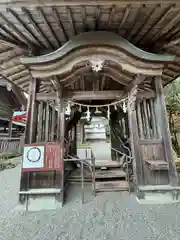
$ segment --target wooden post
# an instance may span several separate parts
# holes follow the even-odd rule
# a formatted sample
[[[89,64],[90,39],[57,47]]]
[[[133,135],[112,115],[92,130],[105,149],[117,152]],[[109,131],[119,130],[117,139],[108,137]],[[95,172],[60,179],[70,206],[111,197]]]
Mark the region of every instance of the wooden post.
[[[38,124],[38,130],[37,141],[40,142],[42,141],[42,137],[43,125],[43,101],[41,101],[39,105],[39,109],[38,114],[39,118],[38,121],[39,119]]]
[[[32,143],[36,141],[36,135],[37,125],[36,127],[37,121],[37,112],[36,93],[38,92],[39,84],[38,84],[36,79],[32,78],[34,79],[31,79],[29,89],[28,103],[27,110],[27,118],[25,134],[25,143]]]
[[[144,176],[143,167],[142,156],[140,147],[139,143],[138,128],[137,122],[136,107],[136,102],[138,87],[138,85],[137,84],[141,81],[139,80],[143,80],[143,76],[140,75],[139,77],[138,75],[134,81],[134,87],[133,85],[129,93],[128,100],[128,114],[129,122],[130,136],[131,146],[133,161],[134,182],[134,186],[136,189],[138,185],[142,185],[144,182]]]
[[[176,186],[178,185],[178,177],[175,164],[173,157],[173,151],[171,139],[171,135],[170,133],[168,121],[167,117],[167,113],[165,101],[163,89],[161,77],[155,77],[154,86],[155,84],[156,96],[156,104],[155,102],[156,108],[156,117],[160,130],[165,151],[166,160],[168,164],[169,168],[169,179],[171,185]]]
[[[39,90],[39,82],[37,82],[37,79],[31,79],[30,81],[29,88],[29,92],[27,110],[27,119],[25,132],[25,136],[24,143],[26,144],[33,143],[36,141],[37,125],[37,109],[36,94]],[[27,173],[22,173],[21,176],[20,190],[27,190],[29,187],[30,180],[31,174]]]
[[[137,113],[138,119],[139,129],[139,133],[140,139],[144,139],[143,127],[142,120],[141,107],[140,102],[141,101],[137,102]]]
[[[55,116],[56,112],[55,114],[55,102],[53,102],[52,111],[51,126],[51,141],[54,141],[55,127],[55,118],[56,120]]]
[[[49,104],[50,103],[46,102],[46,113],[45,128],[45,141],[48,142],[49,138],[49,112],[50,114],[49,109]]]
[[[9,138],[13,137],[12,136],[12,118],[9,122],[9,126],[8,130]]]

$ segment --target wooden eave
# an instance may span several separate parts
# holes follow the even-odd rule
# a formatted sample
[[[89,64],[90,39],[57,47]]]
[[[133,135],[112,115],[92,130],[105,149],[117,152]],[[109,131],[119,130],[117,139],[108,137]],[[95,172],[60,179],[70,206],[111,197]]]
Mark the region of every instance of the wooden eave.
[[[137,47],[151,53],[176,55],[176,62],[167,62],[164,67],[162,78],[164,86],[174,80],[180,73],[180,65],[179,61],[180,51],[180,1],[141,1],[143,0],[135,1],[68,1],[47,0],[41,1],[17,1],[13,0],[5,1],[0,1],[0,67],[1,75],[5,77],[10,81],[14,83],[27,92],[29,83],[31,77],[28,67],[21,63],[20,57],[33,56],[50,53],[58,49],[67,42],[74,36],[87,31],[109,31],[117,34],[130,42]],[[49,92],[53,91],[52,85],[43,83],[48,83],[52,80],[44,79],[41,84],[40,89],[41,92]],[[101,83],[109,80],[108,75],[105,81],[102,75]],[[74,88],[79,88],[77,82],[74,82]],[[81,87],[83,90],[83,82],[78,80]],[[124,72],[125,77],[133,77]],[[149,80],[147,85],[144,89],[148,88]]]

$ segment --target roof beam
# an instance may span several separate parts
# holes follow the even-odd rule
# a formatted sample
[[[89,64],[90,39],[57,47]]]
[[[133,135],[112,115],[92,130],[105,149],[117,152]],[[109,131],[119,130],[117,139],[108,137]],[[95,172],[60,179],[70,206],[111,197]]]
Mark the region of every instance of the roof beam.
[[[137,44],[144,42],[144,41],[151,32],[152,34],[152,32],[157,25],[163,22],[165,18],[171,11],[174,7],[176,5],[172,4],[171,5],[167,7],[155,22],[151,27],[152,28],[148,29],[147,30],[141,37],[138,41]]]
[[[81,10],[82,14],[82,19],[84,26],[84,31],[88,31],[87,19],[86,12],[86,7],[84,6],[81,7],[82,11]]]
[[[110,12],[107,25],[107,29],[109,29],[113,18],[116,12],[116,7],[114,4],[111,8],[111,12]]]
[[[134,34],[135,35],[131,35],[133,36],[130,38],[134,40],[132,41],[136,43],[137,41],[136,42],[137,39],[135,38],[139,38],[140,34],[138,33],[141,33],[144,28],[147,24],[148,22],[151,18],[155,12],[158,7],[160,7],[160,4],[157,4],[151,11],[147,16],[145,20],[139,27]]]
[[[128,30],[127,28],[126,35],[125,33],[126,38],[130,39],[130,36],[136,24],[140,18],[141,16],[141,12],[144,7],[145,7],[143,3],[138,9],[136,12],[135,16],[130,28]]]
[[[55,17],[57,24],[58,22],[59,27],[63,33],[64,35],[65,40],[67,41],[69,39],[67,34],[66,33],[65,29],[61,21],[60,16],[56,8],[57,7],[52,7],[52,10],[54,14],[52,15]]]
[[[128,17],[130,13],[132,7],[130,4],[126,6],[125,10],[119,25],[117,31],[117,33],[119,33],[124,24]]]
[[[120,90],[113,90],[95,91],[70,91],[70,90],[66,92],[65,98],[68,99],[76,101],[89,100],[109,100],[118,99],[124,96],[124,91]],[[49,93],[37,93],[36,98],[37,100],[42,101],[44,100],[49,101],[56,100],[56,94],[53,92]],[[155,97],[155,92],[138,91],[138,97],[142,98],[146,98]]]
[[[66,8],[66,9],[69,19],[73,33],[73,35],[76,35],[77,34],[76,31],[74,22],[72,14],[72,11],[70,7],[71,6],[67,7]]]
[[[137,0],[139,1],[131,0],[120,0],[122,1],[116,0],[110,0],[112,1],[106,0],[90,0],[92,1],[86,0],[65,0],[67,1],[61,0],[50,0],[52,1],[47,0],[39,1],[35,0],[31,0],[30,2],[26,0],[20,0],[22,1],[16,0],[8,0],[8,6],[11,7],[27,7],[29,6],[34,7],[38,6],[51,7],[52,5],[57,6],[82,6],[86,5],[89,6],[96,5],[94,6],[101,5],[108,6],[112,5],[123,6],[128,2],[129,4],[133,4],[137,6],[141,3],[142,3],[146,2],[143,0]],[[180,5],[179,1],[175,0],[158,0],[159,4],[166,4],[173,3],[179,5]],[[0,7],[3,8],[7,7],[7,0],[1,0],[0,3]],[[153,0],[152,0],[145,1],[150,5],[154,5],[155,1]]]
[[[9,38],[9,40],[19,43],[19,45],[27,46],[25,47],[28,48],[27,44],[26,44],[20,40],[19,39],[16,35],[15,35],[8,29],[2,25],[0,25],[0,29],[9,36],[4,35],[2,32],[0,33],[3,37],[8,38]]]
[[[180,43],[180,38],[176,38],[178,39],[175,39],[169,42],[167,42],[164,44],[163,45],[161,48],[165,48],[174,47],[172,46],[176,45]]]
[[[174,27],[171,25],[175,24],[173,23],[177,21],[178,18],[179,20],[180,15],[180,11],[178,11],[173,18],[164,25],[163,28],[159,29],[161,30],[157,32],[155,36],[153,36],[153,40],[152,44],[154,44],[158,38],[162,35],[166,35],[164,34],[168,33],[169,29]]]
[[[52,35],[55,40],[58,47],[62,46],[61,45],[61,43],[60,43],[58,38],[54,30],[51,25],[48,21],[46,16],[42,8],[41,7],[37,7],[37,9],[41,16],[47,28]]]
[[[0,34],[0,41],[4,44],[10,46],[8,47],[13,47],[13,48],[17,47],[24,50],[28,50],[27,46],[23,43],[20,44],[20,43],[6,36],[1,33]]]
[[[95,19],[95,30],[98,30],[99,29],[99,25],[101,12],[100,6],[97,6],[96,10]]]
[[[32,49],[35,47],[33,45],[26,36],[13,24],[1,13],[0,12],[0,17],[8,26],[10,28],[15,32],[21,42],[22,39],[28,47]]]
[[[53,46],[42,30],[35,21],[32,16],[32,15],[29,10],[24,7],[23,6],[22,10],[25,14],[29,20],[30,22],[36,30],[45,41],[48,45],[48,48],[49,46],[51,50],[54,50],[54,47]]]
[[[7,12],[11,13],[12,16],[20,23],[31,38],[34,39],[37,44],[38,45],[42,47],[44,47],[44,45],[42,45],[42,44],[32,31],[29,27],[28,24],[26,25],[14,10],[10,8],[7,8]]]

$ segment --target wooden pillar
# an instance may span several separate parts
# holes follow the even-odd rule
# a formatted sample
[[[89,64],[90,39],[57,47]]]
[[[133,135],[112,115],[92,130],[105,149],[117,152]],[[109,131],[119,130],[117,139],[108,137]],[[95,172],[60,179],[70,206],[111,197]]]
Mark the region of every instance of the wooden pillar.
[[[32,79],[30,80],[29,89],[28,101],[27,110],[27,119],[25,133],[24,143],[27,144],[33,143],[36,142],[37,128],[37,118],[38,104],[36,100],[36,94],[39,90],[39,81],[38,83],[37,79]],[[29,187],[31,175],[30,173],[23,173],[21,174],[21,178],[20,189],[23,190],[27,190]]]
[[[135,187],[139,186],[137,185],[142,185],[144,181],[143,180],[143,168],[141,151],[139,143],[138,129],[136,111],[136,102],[137,86],[136,86],[130,91],[129,95],[128,110],[129,124],[130,136],[131,146],[133,161],[134,182]]]
[[[137,121],[136,108],[136,101],[137,97],[138,85],[139,84],[143,81],[145,77],[142,75],[137,75],[131,87],[128,98],[128,114],[129,126],[130,136],[131,146],[133,161],[134,182],[134,186],[135,188],[140,185],[143,185],[144,183],[144,177],[143,164],[141,151],[139,143],[139,138]]]
[[[10,120],[9,123],[8,131],[9,137],[10,139],[12,136],[12,120]]]
[[[48,142],[49,138],[49,112],[50,114],[49,108],[49,104],[50,103],[46,102],[46,113],[45,128],[45,141]]]
[[[53,102],[52,111],[51,126],[51,141],[52,141],[56,140],[54,139],[55,129],[55,119],[56,121],[55,114],[56,114],[55,109],[55,102]]]
[[[167,113],[165,101],[163,89],[161,77],[155,77],[154,86],[155,84],[156,96],[156,100],[155,104],[156,110],[156,118],[159,126],[162,139],[165,151],[166,160],[168,164],[169,168],[169,178],[170,184],[174,185],[174,186],[178,185],[178,177],[175,164],[173,157],[173,151],[171,139],[171,135],[170,133],[168,121],[167,117]]]
[[[39,105],[38,118],[38,127],[37,142],[41,143],[40,142],[42,141],[42,137],[43,125],[43,101],[41,101]]]
[[[37,122],[37,110],[36,93],[38,92],[39,88],[39,84],[36,78],[35,80],[34,78],[30,80],[29,89],[28,103],[27,108],[27,120],[25,134],[25,143],[32,143],[36,141]]]

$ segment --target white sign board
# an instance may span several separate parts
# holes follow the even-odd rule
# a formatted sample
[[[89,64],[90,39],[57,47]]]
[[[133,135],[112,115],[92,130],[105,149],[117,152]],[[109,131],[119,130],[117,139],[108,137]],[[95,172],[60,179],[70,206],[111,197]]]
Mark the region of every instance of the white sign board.
[[[44,166],[44,146],[26,146],[24,147],[23,162],[23,168],[26,169],[43,168]]]

